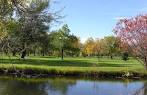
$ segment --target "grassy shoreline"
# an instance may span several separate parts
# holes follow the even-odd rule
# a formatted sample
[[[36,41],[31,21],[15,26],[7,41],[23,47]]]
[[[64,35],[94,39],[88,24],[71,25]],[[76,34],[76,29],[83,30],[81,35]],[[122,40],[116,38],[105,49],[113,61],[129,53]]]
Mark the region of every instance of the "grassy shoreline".
[[[83,77],[100,78],[104,78],[108,79],[111,78],[118,79],[129,78],[134,79],[147,78],[147,71],[145,70],[144,69],[142,65],[134,59],[130,59],[129,61],[125,62],[121,60],[118,58],[113,59],[113,60],[106,58],[102,58],[99,62],[97,58],[65,58],[64,62],[63,60],[62,62],[59,58],[41,57],[32,57],[25,60],[19,60],[16,58],[12,58],[11,60],[6,57],[2,58],[4,59],[0,59],[0,75],[8,75],[18,77],[27,77],[29,78],[34,77],[36,78],[56,76],[65,76],[79,77]]]
[[[110,79],[108,78],[121,79],[125,78],[136,79],[147,78],[147,72],[143,70],[142,71],[132,70],[125,71],[124,69],[120,70],[115,70],[111,71],[107,70],[107,71],[97,69],[97,70],[93,68],[85,67],[78,68],[70,67],[64,67],[64,69],[61,68],[63,67],[50,66],[52,67],[41,66],[25,65],[22,66],[22,65],[13,64],[13,66],[8,65],[4,64],[1,64],[0,67],[0,73],[1,75],[5,75],[17,77],[37,78],[41,78],[47,77],[58,76],[56,77],[60,76],[71,77],[69,76],[76,77],[84,77],[99,78],[103,78]],[[127,75],[128,74],[130,75]]]

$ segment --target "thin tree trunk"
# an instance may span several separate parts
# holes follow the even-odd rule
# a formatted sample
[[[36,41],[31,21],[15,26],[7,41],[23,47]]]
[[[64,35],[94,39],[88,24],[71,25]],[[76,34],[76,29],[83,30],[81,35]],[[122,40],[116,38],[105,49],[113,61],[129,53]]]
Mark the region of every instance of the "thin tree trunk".
[[[15,50],[14,52],[13,50],[12,55],[15,56],[16,54]]]
[[[26,47],[26,43],[23,44],[23,49],[21,57],[23,60],[25,58],[27,54]]]
[[[114,56],[110,55],[111,59],[113,59],[113,57]]]
[[[44,50],[42,53],[42,56],[45,56]]]
[[[25,58],[27,54],[26,50],[25,49],[22,53],[21,58],[24,59]]]
[[[36,56],[36,51],[34,49],[34,56]]]
[[[147,70],[147,58],[144,58],[145,69]]]
[[[64,51],[62,47],[61,54],[61,59],[63,60],[64,55]]]

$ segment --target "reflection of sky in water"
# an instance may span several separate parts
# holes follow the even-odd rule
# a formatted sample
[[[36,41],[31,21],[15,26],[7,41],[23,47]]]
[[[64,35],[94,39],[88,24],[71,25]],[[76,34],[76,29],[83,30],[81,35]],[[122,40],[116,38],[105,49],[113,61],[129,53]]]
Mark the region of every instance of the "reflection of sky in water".
[[[67,95],[131,95],[141,88],[142,88],[144,84],[140,82],[136,82],[127,84],[119,82],[98,82],[82,81],[78,81],[76,85],[72,87],[69,87],[69,89],[67,93]]]
[[[145,95],[143,94],[135,94],[136,92],[137,91],[143,88],[144,87],[144,83],[142,82],[134,82],[130,83],[126,84],[128,83],[118,82],[100,82],[96,81],[98,82],[90,81],[76,81],[76,84],[71,86],[68,86],[67,89],[66,93],[61,93],[63,92],[58,89],[53,89],[55,90],[49,89],[48,90],[48,95]]]

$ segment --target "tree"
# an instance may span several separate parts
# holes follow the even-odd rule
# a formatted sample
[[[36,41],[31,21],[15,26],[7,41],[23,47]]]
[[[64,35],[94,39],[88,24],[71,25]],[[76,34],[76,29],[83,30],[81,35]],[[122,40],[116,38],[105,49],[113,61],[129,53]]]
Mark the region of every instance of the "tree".
[[[48,30],[50,22],[53,20],[52,15],[52,13],[50,16],[48,9],[45,8],[48,8],[49,2],[48,0],[46,1],[39,1],[41,2],[32,1],[27,9],[28,10],[30,11],[25,14],[26,15],[21,16],[20,20],[21,26],[22,24],[21,30],[22,30],[20,35],[22,43],[22,53],[21,58],[24,58],[26,55],[28,49],[30,44],[37,42],[38,40],[36,39],[40,38],[41,35]]]
[[[4,32],[0,32],[0,45],[1,45],[5,46],[5,50],[7,48],[16,55],[15,54],[15,52],[17,52],[21,53],[21,58],[25,58],[25,55],[26,57],[28,51],[32,49],[33,44],[39,43],[41,44],[36,44],[41,46],[43,54],[44,54],[45,50],[47,50],[48,32],[50,24],[57,19],[60,19],[55,17],[57,17],[57,12],[55,16],[53,12],[52,14],[49,9],[50,4],[50,0],[9,0],[1,0],[0,4],[1,6],[0,13],[1,11],[0,18],[0,22],[4,23]],[[2,42],[6,44],[8,45],[4,45],[2,43]],[[0,27],[2,27],[1,30],[3,27],[1,25]],[[6,36],[4,35],[5,33],[6,35]],[[4,39],[5,38],[7,39]],[[42,40],[43,39],[45,40]]]
[[[106,47],[105,51],[106,50],[111,59],[113,59],[113,54],[115,54],[117,50],[118,45],[117,40],[117,38],[113,36],[106,36],[108,37],[104,37],[105,49]]]
[[[103,54],[104,44],[103,45],[103,40],[101,39],[97,39],[96,38],[95,43],[93,50],[95,54],[95,56],[96,54],[99,59],[99,56]]]
[[[60,42],[61,56],[62,60],[63,60],[64,54],[64,50],[67,44],[66,43],[67,40],[69,35],[70,29],[69,29],[67,24],[65,24],[65,26],[64,24],[60,30],[59,28],[59,35],[60,33],[59,38]]]
[[[28,3],[28,0],[0,0],[0,15],[3,17],[9,14],[9,15],[13,15],[12,14],[14,10],[21,12],[19,11],[26,11],[26,9],[25,8],[29,5],[27,4],[33,0],[30,0]]]
[[[8,37],[9,39],[8,35],[9,35],[8,31],[7,27],[8,29],[7,24],[8,26],[9,22],[11,22],[11,19],[10,19],[12,16],[14,9],[14,2],[13,4],[12,0],[0,0],[0,50],[1,52],[6,50],[5,46],[6,47],[7,46],[8,47],[7,43],[8,41]]]
[[[72,34],[70,35],[69,35],[65,46],[66,50],[66,54],[73,57],[74,56],[79,56],[80,52],[80,46],[81,46],[79,38]]]
[[[59,31],[53,32],[51,33],[50,36],[51,43],[53,50],[60,51],[61,58],[63,61],[64,54],[67,53],[65,54],[70,54],[74,55],[75,52],[75,55],[78,51],[79,53],[80,48],[79,43],[80,45],[79,40],[75,35],[70,34],[70,30],[67,24],[64,25],[60,28],[62,29],[57,30]]]
[[[130,58],[128,58],[129,56],[128,52],[123,52],[122,56],[122,60],[126,61]]]
[[[83,50],[83,54],[89,56],[93,55],[94,53],[94,48],[95,42],[93,38],[88,38],[86,42],[84,43]]]
[[[2,22],[0,22],[0,42],[5,38],[7,34],[4,29],[4,26]]]
[[[64,55],[64,51],[67,44],[66,43],[68,39],[70,30],[69,29],[67,24],[64,25],[60,28],[62,29],[57,30],[59,31],[54,32],[51,34],[52,38],[52,45],[55,49],[60,51],[61,53],[61,59],[63,60]]]
[[[122,42],[127,43],[134,53],[137,59],[143,64],[146,69],[147,69],[147,15],[140,15],[133,18],[127,19],[122,19],[117,23],[115,28],[114,31],[116,35],[120,38]]]

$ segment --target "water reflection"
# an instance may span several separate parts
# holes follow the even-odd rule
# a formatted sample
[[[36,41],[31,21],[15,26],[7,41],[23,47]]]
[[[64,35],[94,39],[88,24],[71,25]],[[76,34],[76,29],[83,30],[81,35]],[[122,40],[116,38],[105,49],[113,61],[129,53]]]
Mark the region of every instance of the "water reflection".
[[[6,81],[2,83],[4,84],[0,86],[4,87],[1,92],[0,95],[48,95],[48,93],[44,90],[45,88],[44,82],[43,84],[33,83],[28,83],[17,81]]]
[[[10,79],[6,80],[0,79],[0,95],[147,95],[147,83],[145,82],[133,82],[127,83],[123,82],[99,81],[80,80],[68,79],[62,79],[57,78],[53,79],[50,79],[38,81],[29,81]]]
[[[147,95],[147,83],[145,83],[142,87],[134,92],[135,93],[131,95]]]

